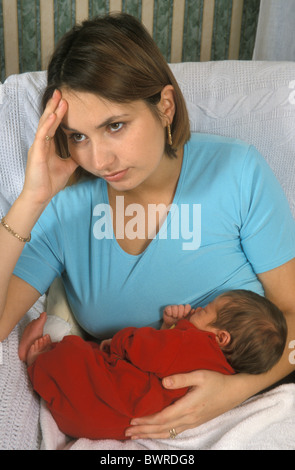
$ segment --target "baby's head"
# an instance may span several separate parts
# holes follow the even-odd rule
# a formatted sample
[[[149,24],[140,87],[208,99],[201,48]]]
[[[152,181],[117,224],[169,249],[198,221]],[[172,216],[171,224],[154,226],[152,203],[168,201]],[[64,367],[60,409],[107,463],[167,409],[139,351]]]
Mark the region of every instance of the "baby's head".
[[[191,320],[198,328],[215,333],[217,341],[228,361],[236,372],[243,372],[253,374],[260,374],[268,371],[278,362],[282,355],[285,347],[287,336],[287,325],[283,313],[269,300],[253,292],[244,290],[232,290],[221,295],[203,309],[207,311],[207,326],[206,322],[206,314],[204,313],[202,326],[202,312],[196,309]]]

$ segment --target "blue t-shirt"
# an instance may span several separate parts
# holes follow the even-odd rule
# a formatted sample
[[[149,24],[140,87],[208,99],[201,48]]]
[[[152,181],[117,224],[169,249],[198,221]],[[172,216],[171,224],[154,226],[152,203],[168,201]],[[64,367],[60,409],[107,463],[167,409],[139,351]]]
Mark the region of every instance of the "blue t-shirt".
[[[33,230],[31,242],[26,245],[13,273],[32,285],[42,294],[46,291],[56,276],[62,276],[69,303],[77,320],[86,331],[99,338],[109,337],[123,327],[156,325],[162,317],[163,309],[168,304],[178,304],[205,305],[225,290],[243,288],[263,294],[263,289],[255,274],[271,270],[295,257],[295,225],[284,193],[264,159],[255,148],[237,140],[208,135],[193,134],[190,141],[185,145],[182,168],[172,206],[164,223],[143,253],[135,256],[124,252],[114,236],[106,182],[101,179],[89,180],[61,191],[51,202],[42,215]],[[133,227],[136,233],[136,211]]]

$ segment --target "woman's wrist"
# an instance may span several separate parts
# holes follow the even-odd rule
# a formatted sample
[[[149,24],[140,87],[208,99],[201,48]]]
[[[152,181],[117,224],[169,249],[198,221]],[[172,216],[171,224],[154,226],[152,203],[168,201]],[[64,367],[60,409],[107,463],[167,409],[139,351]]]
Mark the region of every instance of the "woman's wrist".
[[[1,224],[7,231],[9,233],[21,242],[26,243],[30,241],[31,239],[31,234],[27,237],[23,237],[12,229],[12,228],[7,222],[5,217],[4,216],[1,220]]]
[[[5,312],[8,291],[13,271],[25,245],[25,241],[29,239],[32,230],[36,222],[44,209],[43,207],[31,201],[27,196],[22,194],[16,200],[4,218],[4,223],[0,224],[0,257],[1,261],[0,266],[0,290],[1,294],[0,299],[0,319]]]
[[[4,222],[2,224],[8,233],[9,231],[11,237],[19,238],[20,241],[29,239],[31,231],[42,213],[46,205],[37,203],[25,194],[21,193],[14,203],[9,211],[4,218]],[[15,235],[16,233],[18,237]]]
[[[14,204],[17,203],[21,204],[25,210],[29,212],[32,216],[34,216],[38,219],[41,214],[44,210],[50,201],[50,199],[46,201],[40,201],[35,197],[30,192],[23,189]]]
[[[236,389],[236,395],[241,397],[241,403],[255,395],[261,392],[274,385],[285,376],[288,375],[289,372],[278,374],[274,373],[274,370],[266,373],[254,375],[250,374],[237,374],[234,376],[232,376],[234,384],[232,384],[235,391]]]

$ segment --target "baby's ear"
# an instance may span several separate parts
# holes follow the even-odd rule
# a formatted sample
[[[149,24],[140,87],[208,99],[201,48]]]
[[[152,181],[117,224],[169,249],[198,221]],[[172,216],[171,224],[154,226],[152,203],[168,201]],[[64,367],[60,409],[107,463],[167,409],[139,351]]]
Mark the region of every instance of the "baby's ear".
[[[216,340],[219,345],[221,348],[226,346],[230,342],[231,338],[231,336],[229,332],[225,330],[218,330],[216,334]]]

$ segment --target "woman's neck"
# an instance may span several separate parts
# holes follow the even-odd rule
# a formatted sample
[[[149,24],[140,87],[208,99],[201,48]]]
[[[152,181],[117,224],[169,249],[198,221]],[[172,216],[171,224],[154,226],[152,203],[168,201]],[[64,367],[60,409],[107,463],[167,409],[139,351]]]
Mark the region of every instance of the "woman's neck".
[[[115,234],[117,234],[118,225],[118,220],[121,219],[121,232],[123,227],[124,236],[119,238],[116,236],[118,243],[125,252],[133,255],[137,255],[143,252],[157,233],[167,216],[169,210],[169,206],[173,201],[181,171],[183,156],[183,152],[181,152],[176,159],[172,160],[165,156],[165,164],[161,166],[161,176],[159,171],[154,178],[147,181],[132,190],[119,192],[109,186],[109,202],[114,215],[113,220],[113,229]],[[129,237],[127,228],[130,223],[140,234],[139,238],[133,236]],[[150,210],[151,206],[157,209],[156,218],[150,216]],[[128,211],[128,206],[132,204],[132,210]],[[136,218],[134,215],[134,209],[136,213]],[[136,226],[135,224],[134,216],[136,220]],[[138,210],[136,211],[136,204]]]
[[[168,205],[172,203],[176,190],[181,171],[183,158],[183,148],[177,154],[177,158],[172,159],[166,156],[162,160],[160,165],[156,172],[150,177],[138,186],[132,189],[125,191],[117,191],[113,188],[109,186],[109,198],[113,199],[117,196],[122,196],[131,203],[136,202],[145,205],[151,203],[157,203],[164,202]]]

